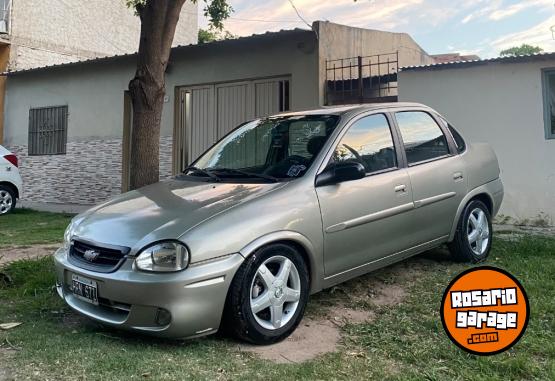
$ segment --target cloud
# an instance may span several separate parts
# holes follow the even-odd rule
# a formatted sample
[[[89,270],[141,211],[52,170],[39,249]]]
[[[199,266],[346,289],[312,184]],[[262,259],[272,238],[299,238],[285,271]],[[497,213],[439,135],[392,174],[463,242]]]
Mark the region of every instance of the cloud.
[[[475,5],[482,4],[480,3],[485,3],[486,5],[474,10],[470,13],[465,16],[461,21],[461,23],[465,24],[476,19],[482,18],[492,13],[499,9],[502,5],[502,0],[492,0],[494,1],[480,2],[476,2]]]
[[[552,16],[537,25],[525,30],[509,34],[499,38],[491,42],[491,46],[497,53],[502,50],[516,46],[519,46],[523,44],[527,44],[541,47],[545,52],[555,52],[555,41],[550,28],[555,25],[555,16]]]
[[[505,5],[504,0],[494,0],[492,1],[487,1],[484,6],[479,8],[468,14],[461,20],[461,23],[465,24],[471,21],[482,18],[488,19],[494,21],[498,21],[518,14],[524,11],[532,8],[545,9],[553,7],[553,0],[528,0],[509,5]],[[485,2],[479,0],[476,4]]]
[[[527,1],[518,3],[496,10],[489,15],[489,19],[496,21],[509,17],[513,16],[525,10],[530,8],[534,8],[553,7],[553,0],[529,0]]]
[[[368,28],[391,30],[406,24],[410,21],[410,17],[424,12],[427,7],[425,0],[360,0],[356,2],[352,0],[293,0],[301,15],[310,23],[316,20],[326,20],[339,23]],[[225,26],[233,33],[239,35],[246,35],[285,28],[307,26],[297,16],[288,0],[269,0],[262,2],[256,2],[254,6],[241,3],[233,6],[237,9],[230,19],[225,22]],[[273,22],[277,20],[282,22]]]

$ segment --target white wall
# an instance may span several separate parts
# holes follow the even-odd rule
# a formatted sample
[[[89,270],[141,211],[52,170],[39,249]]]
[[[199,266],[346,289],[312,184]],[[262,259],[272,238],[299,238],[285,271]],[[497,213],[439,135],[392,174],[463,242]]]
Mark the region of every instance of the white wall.
[[[460,68],[443,68],[432,70],[405,71],[400,73],[399,82],[400,100],[420,102],[429,105],[445,116],[462,134],[469,141],[489,142],[495,150],[499,159],[505,190],[505,198],[500,213],[521,220],[528,218],[533,219],[540,213],[546,214],[555,222],[555,139],[549,140],[545,139],[542,81],[542,68],[555,68],[555,60],[545,61],[518,63],[497,63],[483,64]]]

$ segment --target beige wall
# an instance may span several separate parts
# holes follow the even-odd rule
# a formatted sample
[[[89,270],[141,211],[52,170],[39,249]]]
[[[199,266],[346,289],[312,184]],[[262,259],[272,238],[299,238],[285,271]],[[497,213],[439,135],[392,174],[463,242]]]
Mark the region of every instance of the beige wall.
[[[555,139],[549,140],[545,138],[542,84],[542,68],[555,68],[555,60],[529,63],[497,63],[485,64],[463,68],[401,72],[399,80],[400,84],[400,100],[425,103],[444,115],[470,141],[479,141],[491,143],[496,152],[500,163],[502,179],[505,185],[505,198],[500,213],[510,216],[518,220],[533,219],[540,213],[546,213],[555,222]]]
[[[396,33],[367,29],[358,28],[327,22],[316,22],[315,28],[318,34],[319,56],[319,66],[320,88],[319,93],[320,103],[324,105],[324,84],[326,76],[326,61],[353,57],[392,53],[399,52],[399,67],[405,66],[429,64],[433,63],[433,59],[406,33]]]
[[[12,6],[10,34],[9,38],[12,45],[10,63],[10,70],[48,65],[95,57],[135,52],[138,46],[140,27],[140,21],[131,9],[127,8],[124,0],[97,0],[93,1],[73,0],[13,0]],[[174,41],[174,45],[185,45],[197,42],[197,5],[188,0],[184,6]]]

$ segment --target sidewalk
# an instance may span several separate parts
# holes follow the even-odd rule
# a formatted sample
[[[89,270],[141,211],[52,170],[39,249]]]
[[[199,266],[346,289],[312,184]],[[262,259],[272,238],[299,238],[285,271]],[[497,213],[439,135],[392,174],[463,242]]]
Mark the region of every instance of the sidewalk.
[[[46,203],[24,201],[20,201],[17,205],[18,208],[25,208],[40,211],[58,213],[62,213],[77,214],[85,211],[89,209],[95,205],[66,204]]]

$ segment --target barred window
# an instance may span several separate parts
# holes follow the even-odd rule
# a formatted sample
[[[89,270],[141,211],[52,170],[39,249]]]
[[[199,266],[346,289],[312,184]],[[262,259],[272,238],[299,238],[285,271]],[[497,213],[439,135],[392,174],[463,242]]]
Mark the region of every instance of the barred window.
[[[30,109],[29,114],[29,135],[28,150],[29,155],[54,155],[66,153],[68,116],[68,106],[52,106],[54,107],[34,108]]]

